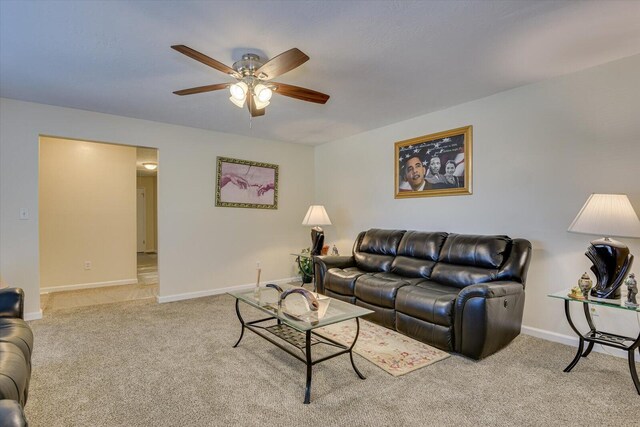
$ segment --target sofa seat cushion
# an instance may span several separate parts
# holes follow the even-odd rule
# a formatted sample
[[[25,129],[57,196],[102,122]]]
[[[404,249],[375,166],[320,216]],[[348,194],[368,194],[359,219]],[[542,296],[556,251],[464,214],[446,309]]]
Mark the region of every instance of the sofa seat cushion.
[[[444,326],[449,326],[453,325],[454,317],[454,309],[455,301],[460,290],[455,287],[446,286],[432,281],[423,281],[415,285],[403,287],[398,290],[395,307],[397,311],[421,320]]]
[[[29,371],[26,360],[21,349],[10,343],[4,342],[0,342],[0,399],[8,399],[15,400],[23,404],[26,402],[26,393],[29,376]]]
[[[30,361],[33,344],[33,334],[29,326],[24,320],[17,318],[0,318],[0,343],[5,342],[13,344],[22,350],[24,356],[27,361]]]
[[[325,289],[341,295],[350,296],[354,296],[354,292],[355,282],[357,278],[367,273],[355,267],[349,267],[344,269],[336,268],[332,268],[327,271],[324,286]]]
[[[387,278],[376,275],[364,275],[357,278],[355,286],[355,295],[357,299],[379,307],[383,307],[393,309],[395,305],[396,294],[400,288],[411,285],[408,281]]]
[[[416,277],[406,277],[390,272],[383,272],[381,273],[374,273],[373,276],[383,278],[389,280],[406,282],[410,284],[414,285],[425,280],[424,278]]]

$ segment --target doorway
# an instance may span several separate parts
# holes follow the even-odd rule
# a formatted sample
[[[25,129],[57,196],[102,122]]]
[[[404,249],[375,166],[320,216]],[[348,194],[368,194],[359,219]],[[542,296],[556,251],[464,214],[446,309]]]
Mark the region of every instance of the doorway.
[[[40,136],[39,189],[41,307],[44,313],[50,310],[143,299],[156,300],[159,293],[156,214],[157,204],[157,174],[158,150],[124,145],[56,137]],[[153,162],[153,174],[141,174],[140,169],[148,170],[143,164]],[[138,206],[144,211],[139,225]],[[145,258],[139,261],[138,250]],[[149,182],[138,185],[141,178]],[[144,188],[143,192],[138,192],[138,188]]]

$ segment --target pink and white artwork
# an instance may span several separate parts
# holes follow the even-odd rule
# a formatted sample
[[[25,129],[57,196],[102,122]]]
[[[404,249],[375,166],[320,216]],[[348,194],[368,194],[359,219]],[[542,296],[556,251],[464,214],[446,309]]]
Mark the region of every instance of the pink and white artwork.
[[[235,207],[256,208],[277,209],[277,195],[278,165],[269,164],[243,160],[218,157],[217,178],[216,206],[227,207]]]

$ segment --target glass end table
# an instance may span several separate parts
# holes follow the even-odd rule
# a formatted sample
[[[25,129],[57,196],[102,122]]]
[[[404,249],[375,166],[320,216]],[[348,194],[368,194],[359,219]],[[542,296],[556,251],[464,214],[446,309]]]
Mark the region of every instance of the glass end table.
[[[590,298],[580,299],[573,297],[569,295],[569,290],[564,290],[559,292],[547,295],[550,297],[564,300],[564,304],[565,314],[568,322],[573,331],[577,334],[579,341],[577,352],[574,358],[571,362],[564,370],[564,372],[570,372],[581,359],[588,356],[592,350],[595,344],[599,344],[627,351],[628,355],[628,360],[630,373],[637,392],[640,396],[640,381],[636,370],[634,354],[636,349],[640,348],[640,334],[634,338],[603,331],[599,331],[595,326],[589,310],[590,305],[600,306],[619,310],[623,310],[640,313],[640,307],[631,307],[626,305],[622,299],[607,300]],[[585,333],[581,333],[576,327],[571,317],[570,308],[570,303],[582,303],[583,307],[583,311],[590,330]],[[584,347],[585,341],[588,345],[585,351]]]

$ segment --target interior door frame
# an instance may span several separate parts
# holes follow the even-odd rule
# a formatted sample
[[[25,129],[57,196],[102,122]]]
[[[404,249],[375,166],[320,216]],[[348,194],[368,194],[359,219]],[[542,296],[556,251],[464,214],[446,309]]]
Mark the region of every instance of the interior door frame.
[[[141,188],[137,188],[136,195],[136,227],[137,225],[136,234],[137,247],[136,253],[145,253],[147,249],[146,240],[147,240],[146,231],[146,191],[143,187]],[[142,238],[142,244],[140,241],[140,230],[137,228],[140,224],[140,220],[142,223],[141,227],[143,231]],[[142,195],[142,203],[139,203],[139,196]]]

